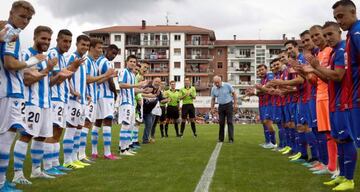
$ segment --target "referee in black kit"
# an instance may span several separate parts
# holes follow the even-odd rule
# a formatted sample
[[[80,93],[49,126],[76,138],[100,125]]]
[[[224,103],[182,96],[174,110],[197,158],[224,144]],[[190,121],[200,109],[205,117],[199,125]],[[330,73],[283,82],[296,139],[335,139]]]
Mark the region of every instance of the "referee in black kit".
[[[217,98],[217,101],[219,105],[218,109],[219,117],[219,142],[223,142],[224,140],[224,135],[225,119],[225,117],[227,122],[228,128],[228,133],[229,143],[233,143],[234,141],[234,135],[233,116],[233,112],[237,110],[238,106],[237,105],[237,97],[235,92],[231,84],[222,81],[220,76],[214,76],[213,80],[214,86],[212,87],[211,94],[212,99],[211,100],[211,111],[213,115],[215,111],[214,105],[215,107],[215,98]]]

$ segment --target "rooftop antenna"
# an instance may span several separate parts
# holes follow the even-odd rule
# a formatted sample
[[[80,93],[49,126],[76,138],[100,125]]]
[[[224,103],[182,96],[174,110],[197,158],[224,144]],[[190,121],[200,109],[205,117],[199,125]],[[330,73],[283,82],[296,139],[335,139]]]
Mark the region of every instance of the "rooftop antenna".
[[[169,12],[166,12],[166,25],[169,25]]]

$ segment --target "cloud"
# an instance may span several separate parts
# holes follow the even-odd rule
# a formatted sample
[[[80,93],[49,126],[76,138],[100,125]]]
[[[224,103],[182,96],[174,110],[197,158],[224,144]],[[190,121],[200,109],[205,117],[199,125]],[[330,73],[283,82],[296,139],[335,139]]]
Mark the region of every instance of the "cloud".
[[[169,24],[192,25],[211,29],[215,31],[217,39],[232,39],[234,33],[241,39],[256,39],[260,37],[263,39],[279,39],[285,32],[289,37],[296,36],[305,29],[314,24],[321,24],[328,20],[333,20],[331,7],[335,0],[319,0],[315,1],[311,0],[296,1],[280,0],[209,0],[205,1],[201,0],[104,0],[100,1],[78,0],[65,0],[59,1],[37,0],[37,3],[51,14],[54,18],[63,20],[69,23],[78,25],[82,31],[91,30],[95,28],[85,28],[85,26],[90,26],[98,28],[114,25],[140,25],[142,19],[146,20],[148,25],[161,25],[166,24],[166,20],[165,16],[168,15],[169,20]]]
[[[106,0],[101,1],[75,0],[50,1],[46,0],[38,0],[40,6],[46,7],[52,14],[56,18],[69,18],[77,22],[88,22],[98,24],[106,24],[123,23],[130,20],[133,20],[134,16],[138,18],[142,15],[156,10],[156,9],[164,0]],[[171,0],[169,1],[179,3],[182,1],[176,0]]]

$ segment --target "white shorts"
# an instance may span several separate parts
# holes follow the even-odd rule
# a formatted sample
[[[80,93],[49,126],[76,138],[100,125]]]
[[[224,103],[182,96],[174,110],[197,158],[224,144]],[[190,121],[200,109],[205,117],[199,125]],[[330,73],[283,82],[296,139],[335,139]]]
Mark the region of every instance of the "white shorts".
[[[114,99],[110,98],[100,98],[99,100],[98,98],[97,104],[96,119],[104,119],[108,118],[113,119],[114,111]]]
[[[30,105],[32,106],[26,106],[25,110],[26,112],[26,119],[27,127],[25,128],[25,132],[35,137],[52,137],[53,135],[53,130],[51,118],[51,109],[49,108],[39,108],[41,107]]]
[[[18,128],[25,128],[26,126],[25,108],[25,104],[24,99],[14,98],[5,97],[0,99],[0,109],[1,113],[0,124],[0,134],[7,132],[11,127]]]
[[[86,112],[85,110],[86,118],[87,119],[91,122],[94,123],[96,120],[96,114],[97,108],[97,104],[95,104],[92,102],[90,102],[86,107]]]
[[[66,127],[66,123],[67,111],[68,110],[66,104],[60,101],[52,101],[51,104],[52,106],[51,111],[51,115],[52,123],[56,124],[62,128],[64,128]]]
[[[119,109],[119,115],[118,122],[120,125],[123,121],[124,122],[130,125],[134,125],[135,123],[135,107],[131,105],[125,104],[127,105],[121,105]]]
[[[86,105],[83,105],[78,102],[73,100],[69,100],[67,107],[68,106],[67,118],[67,122],[73,126],[77,126],[79,125],[83,126],[85,121],[85,113]]]

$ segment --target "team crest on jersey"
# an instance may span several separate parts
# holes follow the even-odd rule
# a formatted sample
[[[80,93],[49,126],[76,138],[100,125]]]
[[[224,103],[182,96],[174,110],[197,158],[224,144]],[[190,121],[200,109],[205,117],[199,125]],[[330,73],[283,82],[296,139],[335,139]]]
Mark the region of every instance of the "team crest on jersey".
[[[56,107],[55,103],[54,105],[53,103],[53,109],[57,108]]]
[[[72,117],[71,120],[74,121],[75,121],[75,117]]]
[[[60,117],[58,117],[58,121],[61,121],[63,119]]]
[[[33,128],[33,124],[29,124],[28,127],[31,131]]]
[[[17,107],[19,103],[18,101],[14,101],[14,105]]]

